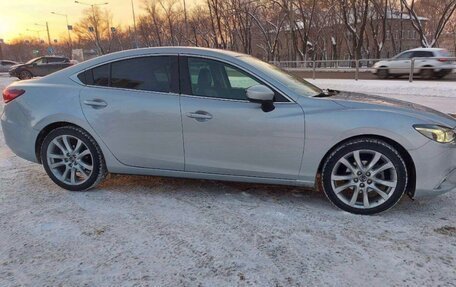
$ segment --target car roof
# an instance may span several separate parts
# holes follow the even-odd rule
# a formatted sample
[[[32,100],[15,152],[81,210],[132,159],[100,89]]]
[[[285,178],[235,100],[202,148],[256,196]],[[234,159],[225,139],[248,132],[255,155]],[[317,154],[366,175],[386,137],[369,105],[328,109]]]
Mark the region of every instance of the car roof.
[[[406,51],[437,51],[446,50],[443,48],[428,48],[418,47],[420,48],[416,48],[408,50]]]
[[[41,57],[44,58],[66,58],[68,57],[62,56],[48,55]]]
[[[191,55],[216,58],[226,60],[248,55],[236,52],[225,50],[196,47],[188,47],[175,46],[171,47],[156,47],[132,49],[112,53],[101,56],[79,63],[59,72],[58,74],[54,73],[46,77],[50,79],[54,77],[66,76],[69,76],[75,73],[83,71],[83,70],[107,63],[113,61],[131,57],[137,57],[153,55],[175,55],[179,54],[192,56]]]

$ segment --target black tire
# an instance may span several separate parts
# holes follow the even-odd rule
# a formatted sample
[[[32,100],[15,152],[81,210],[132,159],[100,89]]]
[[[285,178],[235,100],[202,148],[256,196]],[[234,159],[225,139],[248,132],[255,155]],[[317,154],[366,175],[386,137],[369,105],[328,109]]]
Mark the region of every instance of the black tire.
[[[390,75],[389,70],[385,67],[380,67],[377,72],[377,74],[378,78],[383,79],[387,79]]]
[[[325,194],[332,203],[343,210],[355,214],[370,215],[385,211],[394,206],[401,198],[405,192],[408,182],[407,168],[405,162],[399,152],[391,145],[381,140],[373,138],[359,138],[347,141],[334,149],[324,163],[322,173],[322,184]],[[380,204],[371,208],[362,208],[354,207],[346,203],[337,196],[333,188],[332,179],[331,177],[333,170],[340,159],[348,154],[358,150],[368,150],[380,153],[388,159],[393,165],[396,171],[396,186],[387,199]],[[375,195],[375,193],[367,193],[368,188],[366,187],[366,194]]]
[[[434,69],[433,71],[432,67],[423,67],[425,68],[420,71],[420,75],[422,79],[425,79],[429,80],[434,78]]]
[[[65,127],[60,127],[53,130],[45,137],[40,149],[40,153],[43,165],[48,175],[54,183],[67,190],[72,191],[84,191],[92,188],[98,185],[107,175],[107,170],[102,152],[95,140],[84,130],[78,127],[72,126],[63,126]],[[50,143],[56,138],[63,135],[71,136],[80,140],[86,145],[92,155],[92,159],[93,169],[90,175],[86,181],[78,185],[71,185],[61,181],[54,175],[50,168],[47,158],[47,150]]]
[[[22,70],[19,74],[19,79],[23,80],[30,79],[33,77],[32,73],[30,71],[26,70]]]

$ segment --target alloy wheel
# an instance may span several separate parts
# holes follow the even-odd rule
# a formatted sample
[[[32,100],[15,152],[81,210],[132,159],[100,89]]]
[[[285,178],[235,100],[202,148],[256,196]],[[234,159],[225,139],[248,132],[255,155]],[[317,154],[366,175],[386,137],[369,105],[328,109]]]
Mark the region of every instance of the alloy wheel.
[[[376,207],[388,200],[393,194],[396,188],[398,182],[396,169],[391,160],[381,153],[377,151],[369,150],[356,150],[346,154],[337,161],[331,173],[331,184],[334,192],[341,201],[350,206],[361,209],[368,209]]]
[[[91,175],[94,168],[93,163],[93,156],[88,147],[82,140],[70,135],[62,135],[53,139],[48,146],[46,153],[47,162],[50,169],[54,176],[63,183],[70,185],[80,185],[87,181]]]

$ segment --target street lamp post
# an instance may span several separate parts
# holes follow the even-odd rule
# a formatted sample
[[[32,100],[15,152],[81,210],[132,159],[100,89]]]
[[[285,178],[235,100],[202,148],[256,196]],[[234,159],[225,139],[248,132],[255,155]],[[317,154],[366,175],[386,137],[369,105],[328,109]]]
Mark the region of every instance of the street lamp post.
[[[51,39],[49,29],[48,23],[47,20],[45,24],[40,24],[36,23],[33,25],[38,26],[45,27],[47,32],[48,42],[49,46],[51,46]]]
[[[40,32],[46,31],[44,30],[38,30],[28,29],[27,27],[26,31],[33,32],[35,32],[38,38],[39,41],[40,39]]]
[[[51,12],[52,14],[60,16],[64,16],[66,19],[67,30],[68,32],[68,37],[71,51],[73,49],[71,35],[70,30],[70,26],[68,20],[68,15],[66,14],[62,14],[54,12]]]
[[[73,1],[77,4],[79,4],[83,5],[90,6],[92,10],[92,15],[94,20],[95,18],[95,6],[100,6],[109,4],[108,2],[100,3],[89,3],[78,1]],[[103,52],[100,45],[99,38],[99,33],[97,25],[94,25],[95,38],[97,47],[99,51],[99,53],[103,54]]]

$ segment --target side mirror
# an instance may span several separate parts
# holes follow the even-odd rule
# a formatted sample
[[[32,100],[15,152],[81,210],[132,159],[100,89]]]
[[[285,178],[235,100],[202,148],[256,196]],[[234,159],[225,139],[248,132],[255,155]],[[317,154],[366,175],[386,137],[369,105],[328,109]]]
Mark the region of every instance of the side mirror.
[[[269,88],[263,85],[254,85],[246,90],[246,95],[250,102],[258,103],[261,104],[261,107],[264,112],[269,112],[274,110],[275,109],[274,102],[274,92]]]

